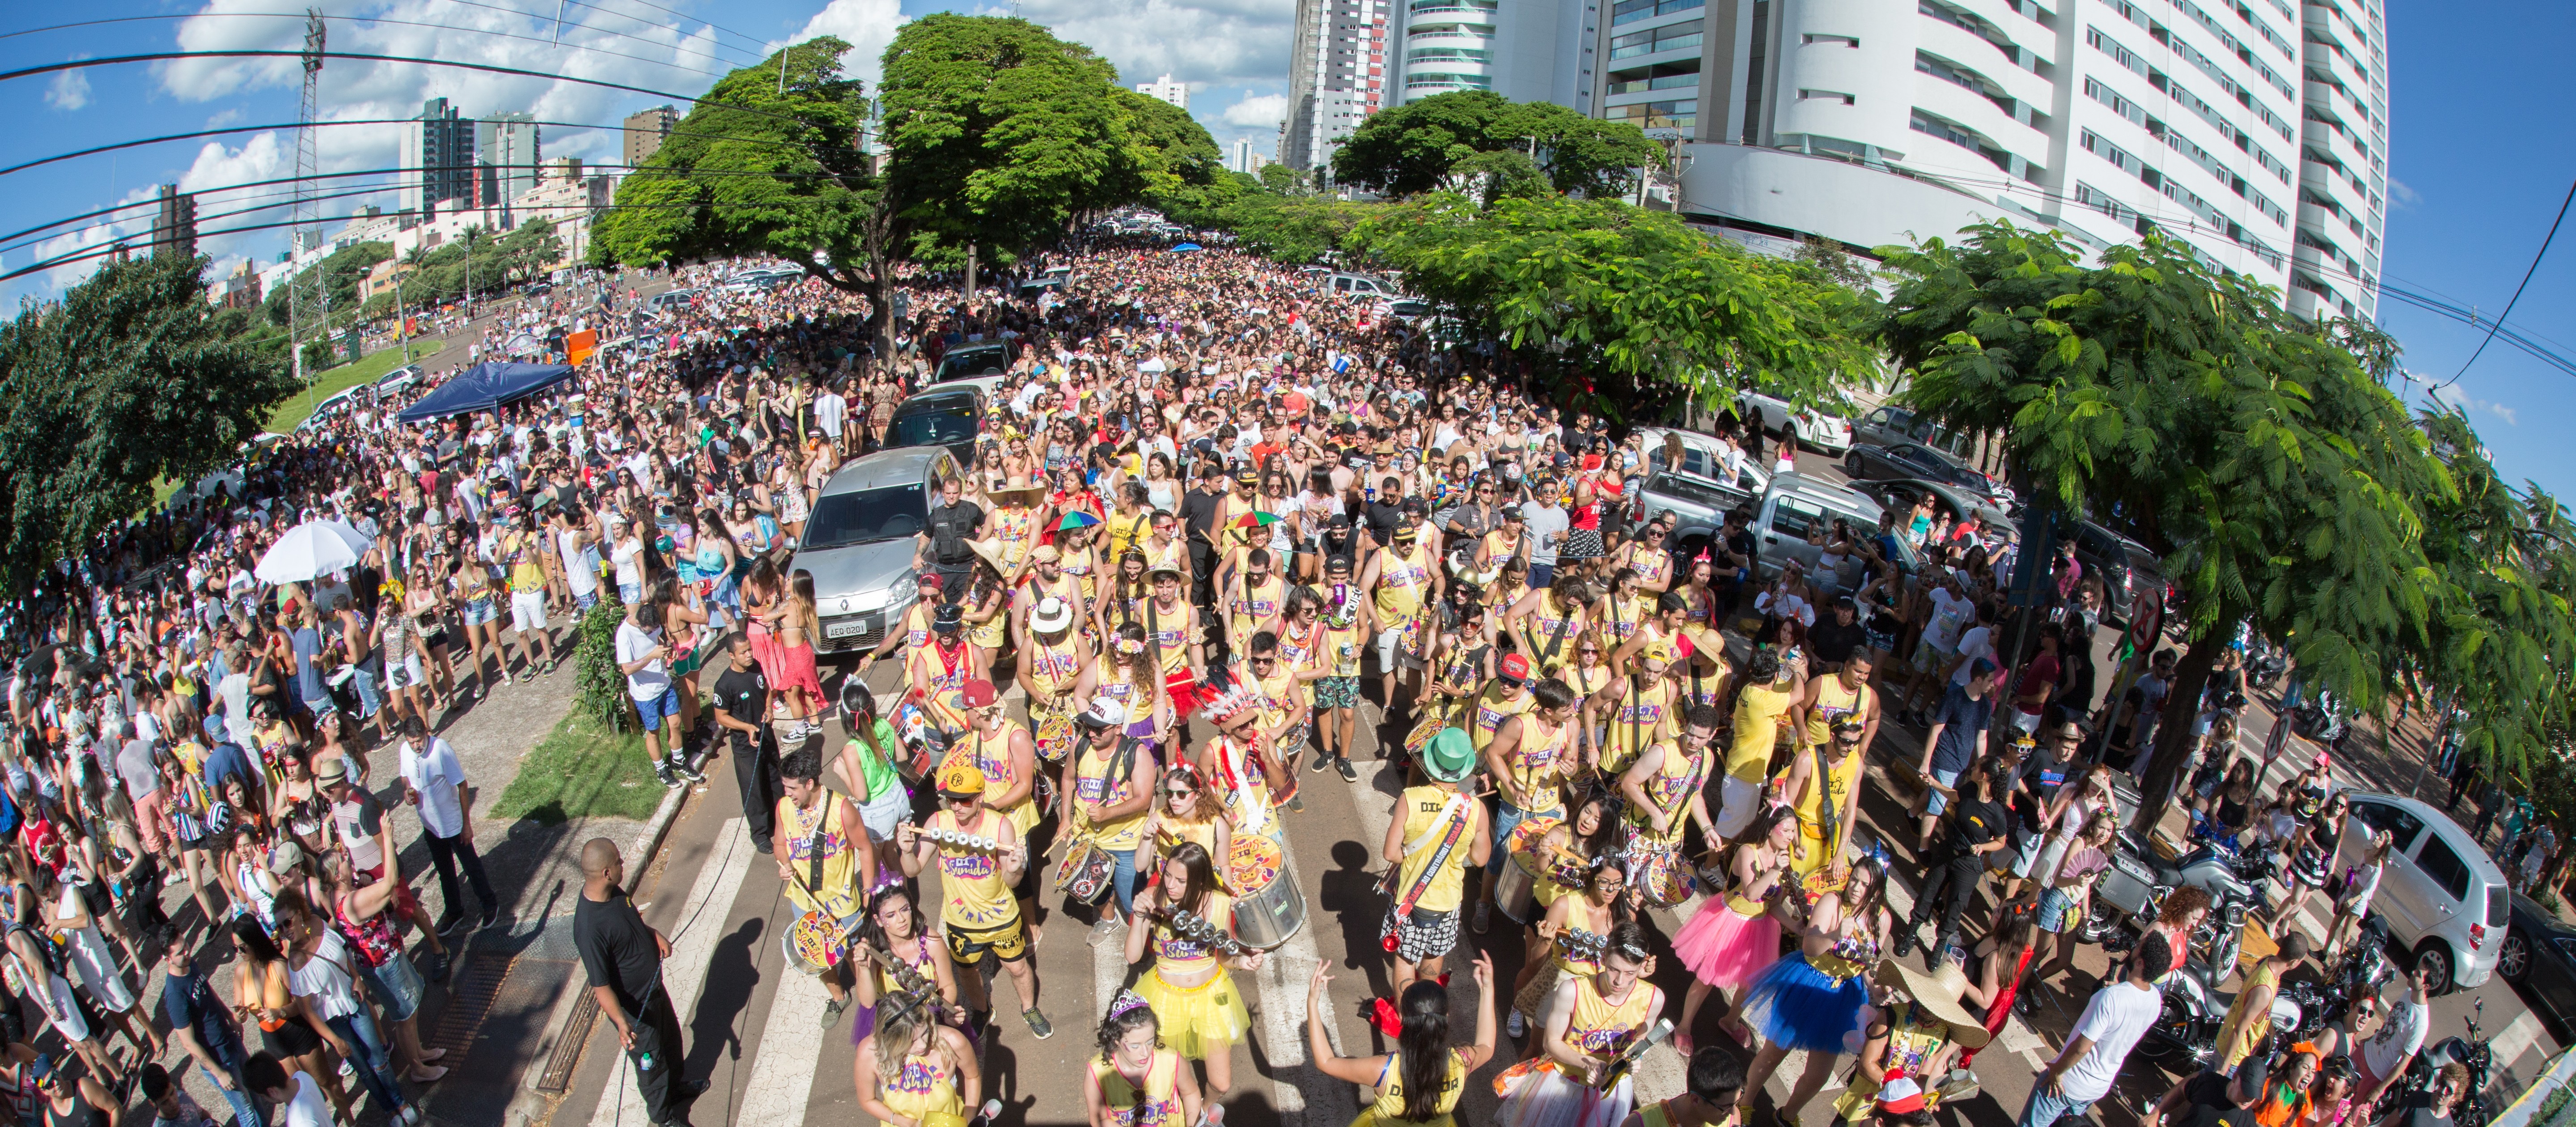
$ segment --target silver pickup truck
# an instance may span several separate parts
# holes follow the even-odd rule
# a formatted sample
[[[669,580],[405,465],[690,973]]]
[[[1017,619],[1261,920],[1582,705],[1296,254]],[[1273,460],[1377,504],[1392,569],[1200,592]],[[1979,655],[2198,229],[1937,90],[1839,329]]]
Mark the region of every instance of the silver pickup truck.
[[[1677,516],[1673,546],[1684,560],[1697,555],[1717,538],[1727,512],[1745,509],[1756,546],[1756,571],[1761,578],[1777,574],[1786,559],[1797,559],[1810,570],[1818,564],[1819,548],[1807,542],[1809,530],[1839,517],[1848,521],[1855,536],[1866,538],[1875,531],[1881,508],[1877,501],[1851,488],[1809,475],[1785,473],[1772,478],[1747,467],[1730,486],[1716,474],[1713,438],[1680,431],[1684,452],[1678,467],[1666,465],[1664,429],[1647,428],[1648,475],[1639,496],[1646,516],[1668,509]],[[1857,581],[1858,562],[1847,564],[1841,583],[1847,587]],[[1910,571],[1916,563],[1909,549],[1898,565]]]

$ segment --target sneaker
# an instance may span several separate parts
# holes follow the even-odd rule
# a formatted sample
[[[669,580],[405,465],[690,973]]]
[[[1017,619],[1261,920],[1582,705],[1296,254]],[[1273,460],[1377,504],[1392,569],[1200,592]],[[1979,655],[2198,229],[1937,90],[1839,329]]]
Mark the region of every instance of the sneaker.
[[[417,1127],[421,1120],[422,1115],[417,1105],[407,1105],[396,1115],[396,1121],[404,1127]]]
[[[461,911],[452,910],[439,917],[434,929],[443,937],[450,935],[464,921],[465,917]]]
[[[1319,749],[1311,759],[1309,768],[1310,772],[1319,772],[1334,761],[1334,756],[1328,751]]]
[[[497,904],[485,906],[477,921],[477,930],[487,930],[493,927],[500,918],[500,910]]]
[[[1506,1031],[1507,1035],[1516,1038],[1523,1036],[1526,1031],[1526,1022],[1522,1013],[1515,1008],[1510,1014],[1507,1024]]]
[[[1119,934],[1125,925],[1115,918],[1105,915],[1096,922],[1087,939],[1087,945],[1096,948],[1109,941]]]
[[[685,1080],[681,1087],[681,1096],[683,1100],[693,1099],[704,1094],[710,1088],[710,1082],[705,1079]]]
[[[1952,948],[1959,943],[1959,937],[1956,933],[1944,931],[1926,951],[1927,970],[1937,971],[1941,963],[1952,958]]]
[[[1346,783],[1357,783],[1359,776],[1356,767],[1346,758],[1339,758],[1334,761],[1335,770]]]
[[[684,760],[675,760],[670,763],[672,773],[691,783],[699,783],[706,781],[706,776],[700,771],[693,767]]]
[[[1480,900],[1475,907],[1471,923],[1472,930],[1477,934],[1485,934],[1489,928],[1491,900]]]
[[[1302,812],[1305,808],[1300,795],[1292,795],[1285,807],[1288,812],[1293,813]]]
[[[1052,1027],[1045,1015],[1034,1007],[1023,1011],[1022,1015],[1035,1037],[1042,1040],[1052,1037]]]
[[[654,773],[658,781],[667,788],[676,788],[685,784],[671,771],[670,764],[666,761],[655,764]]]
[[[846,1011],[851,1004],[851,1000],[845,997],[828,1001],[819,1023],[821,1028],[829,1029],[836,1025],[842,1013]]]
[[[445,983],[450,969],[450,960],[443,951],[432,951],[423,956],[423,967],[431,983]]]

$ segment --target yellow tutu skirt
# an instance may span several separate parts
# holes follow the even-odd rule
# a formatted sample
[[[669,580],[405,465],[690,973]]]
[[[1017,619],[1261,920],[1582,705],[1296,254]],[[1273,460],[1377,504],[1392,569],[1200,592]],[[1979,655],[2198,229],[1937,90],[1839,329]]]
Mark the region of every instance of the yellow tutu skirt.
[[[1196,987],[1176,987],[1164,981],[1159,965],[1142,977],[1134,990],[1149,1003],[1157,1018],[1164,1046],[1190,1059],[1206,1059],[1212,1050],[1221,1054],[1248,1037],[1250,1014],[1240,994],[1224,969]]]

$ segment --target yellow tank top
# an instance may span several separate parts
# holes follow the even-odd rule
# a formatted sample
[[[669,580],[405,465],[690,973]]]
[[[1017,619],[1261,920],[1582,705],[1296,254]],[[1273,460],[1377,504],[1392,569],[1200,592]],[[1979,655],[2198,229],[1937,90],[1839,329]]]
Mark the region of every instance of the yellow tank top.
[[[1061,570],[1074,579],[1086,601],[1096,597],[1098,581],[1094,552],[1089,546],[1073,550],[1066,550],[1059,544],[1059,565]]]
[[[992,534],[1000,543],[1001,570],[1007,576],[1010,571],[1019,567],[1034,547],[1033,528],[1036,514],[1034,510],[1019,507],[993,509],[990,513],[988,526]]]
[[[1379,556],[1379,582],[1374,593],[1382,620],[1395,617],[1410,618],[1418,613],[1422,605],[1424,590],[1430,578],[1428,553],[1417,546],[1411,559],[1401,555],[1394,547],[1381,548]]]
[[[1086,604],[1082,596],[1086,589],[1082,580],[1069,573],[1060,573],[1053,582],[1044,581],[1033,573],[1026,581],[1027,588],[1032,592],[1031,606],[1049,596],[1060,598],[1079,613],[1085,609]],[[1080,628],[1087,631],[1090,625],[1086,622]]]
[[[1255,678],[1255,686],[1263,696],[1262,713],[1260,723],[1265,730],[1274,729],[1287,722],[1292,715],[1311,703],[1311,691],[1307,685],[1296,680],[1296,670],[1283,660],[1273,665],[1274,671],[1269,677]]]
[[[1166,676],[1182,671],[1188,665],[1190,628],[1193,608],[1185,599],[1172,609],[1155,606],[1151,597],[1140,601],[1136,614],[1138,622],[1147,624],[1149,649],[1159,649],[1160,669]]]
[[[2262,1043],[2270,1031],[2272,1017],[2269,1003],[2258,1013],[2246,1013],[2247,1001],[2258,987],[2278,987],[2279,971],[2258,963],[2247,975],[2225,1019],[2225,1027],[2233,1033],[2225,1042],[2226,1066],[2232,1067],[2249,1056],[2254,1047]]]
[[[1794,690],[1755,685],[1746,687],[1739,697],[1733,720],[1734,741],[1726,760],[1726,774],[1741,781],[1760,784],[1765,778],[1772,753],[1778,741],[1779,718],[1794,701]]]
[[[1551,727],[1533,710],[1522,715],[1521,739],[1508,764],[1511,775],[1531,804],[1523,810],[1529,814],[1556,814],[1563,809],[1562,783],[1571,757],[1567,747],[1572,727]]]
[[[1000,733],[988,737],[979,729],[971,730],[959,748],[949,754],[971,754],[986,779],[987,795],[999,795],[1017,787],[1021,781],[1009,749],[1013,732],[1026,733],[1026,726],[1005,716]],[[1033,788],[1019,803],[1001,812],[1024,838],[1039,821],[1040,813]]]
[[[1019,909],[1010,885],[1002,880],[1000,858],[993,854],[940,845],[936,849],[944,901],[941,919],[951,925],[981,932],[1001,928],[1018,919]],[[966,830],[952,812],[944,809],[933,812],[930,827],[989,837],[1008,821],[996,815],[979,816],[976,830]]]
[[[1464,1059],[1459,1050],[1452,1048],[1435,1106],[1436,1114],[1430,1119],[1418,1121],[1401,1118],[1409,1101],[1403,1085],[1403,1066],[1400,1052],[1390,1053],[1377,1084],[1378,1098],[1352,1122],[1351,1127],[1452,1127],[1454,1110],[1463,1092],[1467,1074]]]
[[[1653,1016],[1649,1008],[1656,992],[1642,978],[1634,983],[1626,1000],[1613,1004],[1599,993],[1594,978],[1578,978],[1576,1000],[1563,1039],[1566,1044],[1580,1052],[1603,1059],[1614,1058]]]
[[[906,615],[906,645],[914,649],[928,645],[930,637],[931,608],[928,603],[916,603]]]
[[[1112,1062],[1099,1056],[1092,1057],[1090,1062],[1093,1075],[1102,1090],[1104,1107],[1112,1113],[1113,1121],[1121,1127],[1181,1127],[1184,1112],[1175,1077],[1182,1061],[1177,1053],[1169,1050],[1156,1050],[1150,1060],[1141,1088],[1127,1079]]]
[[[1068,631],[1063,643],[1053,646],[1047,645],[1031,634],[1032,645],[1022,657],[1030,681],[1042,697],[1070,692],[1079,681],[1082,661],[1081,645],[1072,631]]]
[[[1601,768],[1605,773],[1614,776],[1624,773],[1637,759],[1643,748],[1671,736],[1674,690],[1669,682],[1660,679],[1641,690],[1632,682],[1619,688],[1618,707],[1611,712],[1603,744]]]
[[[971,622],[966,629],[968,640],[977,646],[990,650],[998,649],[1006,642],[1009,619],[1008,600],[997,593],[994,597],[1000,602],[993,615],[981,622]]]
[[[1268,583],[1256,585],[1238,584],[1228,603],[1234,619],[1228,630],[1228,637],[1236,653],[1247,652],[1250,636],[1280,610],[1285,584],[1274,576]]]
[[[1578,637],[1581,632],[1580,609],[1558,610],[1553,595],[1540,599],[1540,604],[1532,613],[1525,631],[1536,651],[1528,656],[1540,672],[1553,673],[1571,664],[1578,650]]]
[[[1074,815],[1078,828],[1102,849],[1113,853],[1134,850],[1142,839],[1142,828],[1146,815],[1143,810],[1103,823],[1093,823],[1083,804],[1088,802],[1110,807],[1126,802],[1132,797],[1132,776],[1108,778],[1114,759],[1118,758],[1119,744],[1113,742],[1106,754],[1086,741],[1078,760]],[[1140,747],[1135,754],[1139,756],[1146,754]]]
[[[1483,539],[1489,565],[1499,568],[1502,563],[1516,554],[1519,548],[1520,536],[1498,529],[1484,534]],[[1494,605],[1509,605],[1499,601]]]
[[[1601,969],[1600,961],[1592,956],[1578,957],[1571,954],[1569,947],[1551,941],[1550,960],[1560,972],[1585,977],[1597,974]],[[1571,925],[1598,934],[1606,934],[1607,923],[1585,918],[1590,905],[1588,901],[1577,905]]]
[[[1578,664],[1561,671],[1560,676],[1579,697],[1589,697],[1609,684],[1612,678],[1608,665],[1584,667]]]
[[[1818,683],[1817,698],[1808,722],[1807,743],[1819,744],[1831,739],[1831,726],[1834,721],[1859,711],[1869,698],[1870,688],[1866,683],[1856,688],[1845,688],[1839,675],[1823,677]]]
[[[915,936],[910,940],[890,940],[885,951],[909,966],[926,982],[937,983],[930,944],[937,941],[934,937],[924,934]],[[906,992],[895,976],[882,965],[874,965],[874,972],[880,997],[887,997]]]
[[[1168,920],[1157,919],[1152,936],[1153,950],[1159,970],[1168,977],[1194,977],[1216,965],[1218,956],[1215,945],[1183,936],[1170,926]],[[1211,926],[1222,932],[1229,926],[1232,899],[1223,891],[1212,891],[1197,914]]]
[[[1476,701],[1473,722],[1469,732],[1474,748],[1480,755],[1491,743],[1503,721],[1509,717],[1526,713],[1535,708],[1535,697],[1524,689],[1512,690],[1499,679],[1488,684]],[[1514,695],[1504,696],[1507,691]]]
[[[1650,582],[1664,578],[1671,570],[1671,557],[1663,552],[1648,549],[1641,545],[1632,557],[1630,563],[1641,581]]]
[[[1327,625],[1322,634],[1320,661],[1331,677],[1355,677],[1360,673],[1362,662],[1361,646],[1363,639],[1357,625],[1343,626]]]
[[[938,1050],[934,1039],[932,1053],[921,1055],[906,1055],[895,1076],[880,1075],[879,1097],[891,1111],[920,1123],[926,1115],[937,1114],[963,1119],[962,1098],[949,1068]]]
[[[1167,564],[1179,566],[1183,560],[1185,545],[1181,540],[1175,539],[1158,547],[1153,542],[1149,533],[1141,545],[1148,558],[1149,570],[1152,566]]]
[[[1178,821],[1167,815],[1156,823],[1155,842],[1159,857],[1168,858],[1183,844],[1196,843],[1209,852],[1221,880],[1224,874],[1226,858],[1219,852],[1216,842],[1217,823],[1214,818],[1199,822]]]
[[[1685,807],[1689,799],[1706,779],[1707,762],[1713,753],[1704,748],[1697,757],[1685,753],[1678,742],[1664,741],[1663,760],[1657,772],[1644,782],[1645,795],[1667,816],[1667,832],[1659,839],[1669,843],[1679,843],[1688,820]],[[1633,836],[1653,837],[1650,821],[1643,811],[1631,805],[1626,812]]]
[[[1403,793],[1406,815],[1401,835],[1404,846],[1429,837],[1419,848],[1409,848],[1400,861],[1395,893],[1399,901],[1422,879],[1448,830],[1450,819],[1444,815],[1454,792],[1436,786],[1426,785],[1407,788]],[[1462,900],[1463,877],[1472,845],[1466,834],[1473,832],[1472,825],[1461,834],[1415,902],[1417,909],[1433,912],[1454,911]],[[1457,819],[1472,818],[1466,803],[1458,803]]]
[[[1131,722],[1145,718],[1134,714],[1134,710],[1142,707],[1149,694],[1140,694],[1136,687],[1118,667],[1113,657],[1105,653],[1098,659],[1095,695],[1118,701],[1129,708]]]
[[[1107,530],[1109,555],[1113,560],[1123,555],[1124,551],[1139,544],[1150,529],[1151,510],[1141,507],[1131,516],[1121,514],[1113,507],[1105,519],[1104,524]]]
[[[1638,595],[1624,599],[1614,595],[1609,598],[1610,621],[1606,624],[1609,633],[1615,642],[1624,643],[1635,634],[1641,624],[1652,614],[1655,596],[1653,592],[1642,592]]]
[[[865,839],[853,844],[838,814],[842,797],[826,788],[812,810],[799,809],[791,798],[779,798],[775,814],[776,824],[788,840],[791,878],[786,882],[789,899],[804,911],[820,910],[838,920],[856,915],[863,907],[855,881],[857,849],[866,847]],[[820,857],[819,879],[812,859]]]
[[[1815,872],[1839,855],[1843,841],[1847,841],[1851,827],[1840,819],[1843,805],[1864,768],[1863,756],[1850,753],[1824,773],[1824,787],[1806,786],[1797,798],[1793,809],[1801,830],[1793,848],[1791,870],[1802,875]],[[1822,841],[1822,820],[1819,801],[1832,801],[1838,821],[1834,842]]]

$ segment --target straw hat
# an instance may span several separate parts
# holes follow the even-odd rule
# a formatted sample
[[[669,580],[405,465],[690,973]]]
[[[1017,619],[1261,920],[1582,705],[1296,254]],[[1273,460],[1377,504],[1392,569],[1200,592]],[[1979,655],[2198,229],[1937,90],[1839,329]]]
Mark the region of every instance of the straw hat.
[[[1968,985],[1964,973],[1956,963],[1943,958],[1937,971],[1924,972],[1893,958],[1881,960],[1873,975],[1874,982],[1911,998],[1922,1013],[1947,1025],[1951,1041],[1967,1048],[1982,1048],[1991,1037],[1982,1021],[1971,1015],[1960,1001]]]
[[[1007,576],[1010,570],[1005,561],[1002,542],[999,537],[992,537],[982,540],[969,539],[964,543],[976,555],[991,565],[997,573]]]

